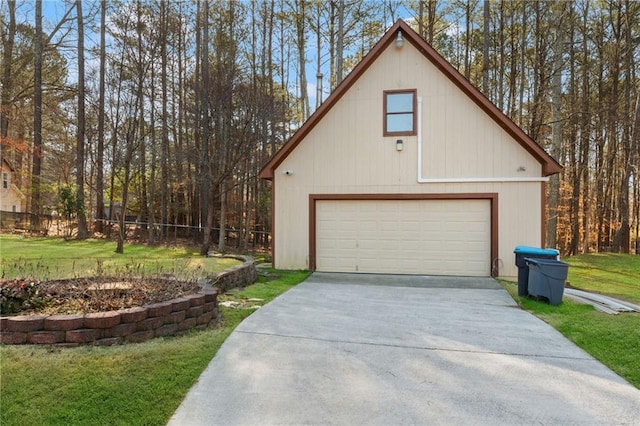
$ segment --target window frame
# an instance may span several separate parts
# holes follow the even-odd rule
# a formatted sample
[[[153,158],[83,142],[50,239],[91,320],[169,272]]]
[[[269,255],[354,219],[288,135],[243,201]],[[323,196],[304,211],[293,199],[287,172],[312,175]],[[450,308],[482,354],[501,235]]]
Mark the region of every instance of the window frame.
[[[417,133],[417,89],[402,89],[400,90],[387,90],[383,91],[383,136],[415,136]],[[395,95],[397,94],[411,94],[413,97],[412,107],[414,111],[395,112],[387,113],[387,101],[388,95]],[[409,114],[412,113],[412,130],[394,131],[388,131],[387,126],[387,119],[389,115]]]

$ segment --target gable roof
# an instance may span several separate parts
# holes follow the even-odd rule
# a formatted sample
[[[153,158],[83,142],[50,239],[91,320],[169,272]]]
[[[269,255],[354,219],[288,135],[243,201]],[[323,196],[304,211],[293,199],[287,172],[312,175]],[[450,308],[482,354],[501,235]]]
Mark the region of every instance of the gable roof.
[[[272,180],[276,169],[305,137],[382,53],[397,38],[397,33],[401,30],[405,42],[409,42],[502,128],[512,137],[528,152],[541,163],[543,176],[548,176],[558,173],[562,170],[562,166],[508,117],[490,101],[406,23],[400,19],[386,32],[373,48],[331,94],[327,99],[307,120],[267,163],[260,172],[260,178]]]

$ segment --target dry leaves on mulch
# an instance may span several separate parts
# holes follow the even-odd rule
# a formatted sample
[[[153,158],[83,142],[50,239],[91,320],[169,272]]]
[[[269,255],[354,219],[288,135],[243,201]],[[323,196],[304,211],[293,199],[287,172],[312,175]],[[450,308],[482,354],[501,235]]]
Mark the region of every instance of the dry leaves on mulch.
[[[38,284],[38,293],[44,303],[42,307],[18,312],[19,315],[43,314],[47,315],[62,314],[79,314],[123,309],[166,301],[187,295],[196,293],[200,288],[196,282],[179,280],[173,277],[151,277],[135,278],[96,277],[46,281]]]

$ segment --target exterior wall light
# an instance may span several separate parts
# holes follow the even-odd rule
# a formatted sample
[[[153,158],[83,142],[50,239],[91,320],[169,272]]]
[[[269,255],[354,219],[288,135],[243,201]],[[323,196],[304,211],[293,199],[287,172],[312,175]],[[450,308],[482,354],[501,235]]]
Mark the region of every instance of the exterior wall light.
[[[395,42],[395,46],[398,48],[402,48],[404,43],[403,37],[402,35],[402,31],[398,31],[397,36]]]
[[[402,151],[403,149],[403,141],[402,139],[398,139],[397,141],[396,139],[396,150],[398,151]]]
[[[284,170],[283,174],[288,175],[286,176],[290,176],[294,174],[294,171],[289,169],[288,170]]]

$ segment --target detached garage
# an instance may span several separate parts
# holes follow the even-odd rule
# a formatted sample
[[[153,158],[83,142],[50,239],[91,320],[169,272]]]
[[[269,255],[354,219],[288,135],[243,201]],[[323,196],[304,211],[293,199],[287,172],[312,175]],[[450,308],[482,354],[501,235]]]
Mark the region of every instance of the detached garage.
[[[262,169],[261,178],[272,180],[273,202],[273,257],[276,268],[344,272],[473,276],[515,276],[518,272],[513,264],[513,248],[517,245],[541,245],[544,237],[545,183],[549,176],[560,171],[562,167],[481,94],[404,22],[398,21],[324,103]]]

